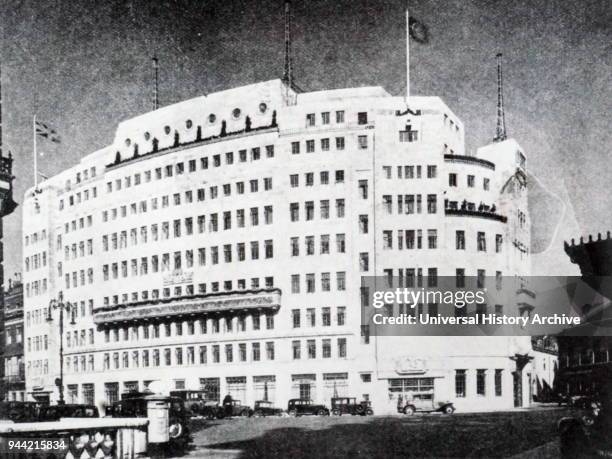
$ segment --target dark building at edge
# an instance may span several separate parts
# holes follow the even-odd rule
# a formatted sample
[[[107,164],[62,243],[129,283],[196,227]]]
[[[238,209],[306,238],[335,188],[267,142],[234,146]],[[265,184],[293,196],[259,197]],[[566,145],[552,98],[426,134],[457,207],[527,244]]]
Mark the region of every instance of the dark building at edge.
[[[559,366],[558,391],[564,394],[575,395],[583,395],[596,394],[612,383],[612,369],[611,350],[612,338],[608,335],[612,329],[612,272],[612,240],[609,231],[604,239],[600,233],[595,240],[591,235],[586,242],[581,238],[579,242],[565,243],[565,251],[571,261],[580,267],[582,280],[605,298],[601,301],[582,305],[583,324],[565,330],[558,335],[559,355]]]

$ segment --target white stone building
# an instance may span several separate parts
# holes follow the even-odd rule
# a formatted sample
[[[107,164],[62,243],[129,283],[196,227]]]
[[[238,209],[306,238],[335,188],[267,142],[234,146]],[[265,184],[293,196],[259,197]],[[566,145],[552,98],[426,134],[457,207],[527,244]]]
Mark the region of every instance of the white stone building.
[[[62,291],[64,298],[76,306],[75,325],[65,318],[64,380],[67,401],[109,403],[123,392],[158,380],[164,388],[205,388],[210,398],[221,399],[228,393],[248,404],[266,396],[281,407],[294,397],[308,397],[328,404],[333,394],[370,398],[376,412],[394,411],[398,393],[433,390],[435,398],[452,400],[459,410],[505,409],[528,404],[530,339],[506,337],[377,337],[361,327],[361,275],[456,276],[461,268],[466,276],[525,276],[529,274],[529,219],[522,177],[526,159],[516,141],[509,140],[482,147],[475,156],[465,154],[463,124],[438,97],[411,97],[408,112],[404,100],[376,87],[296,93],[275,80],[190,99],[120,123],[112,145],[84,157],[79,163],[40,184],[40,192],[27,191],[23,208],[27,391],[34,397],[57,399],[54,381],[60,373],[58,311],[51,322],[44,320],[49,302]],[[525,307],[520,303],[497,306],[505,311]]]

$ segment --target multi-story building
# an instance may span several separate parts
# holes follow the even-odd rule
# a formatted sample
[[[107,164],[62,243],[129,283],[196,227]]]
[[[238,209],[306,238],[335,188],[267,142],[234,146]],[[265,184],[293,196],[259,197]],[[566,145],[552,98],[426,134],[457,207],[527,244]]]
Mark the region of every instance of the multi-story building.
[[[9,285],[7,290],[4,294],[4,316],[5,342],[3,360],[4,375],[3,384],[3,394],[6,400],[25,400],[25,372],[23,336],[24,332],[23,313],[23,286],[20,279],[18,278],[14,280],[9,280]]]
[[[453,401],[459,409],[498,409],[528,404],[530,338],[496,337],[378,337],[361,323],[361,276],[524,276],[529,274],[529,220],[524,179],[525,155],[514,139],[490,144],[471,156],[465,152],[463,124],[438,97],[411,97],[408,111],[405,100],[376,87],[296,93],[277,79],[191,99],[121,122],[111,145],[83,158],[79,163],[40,184],[41,193],[27,192],[24,201],[24,269],[28,391],[56,396],[55,378],[59,375],[57,317],[50,323],[44,320],[48,303],[60,293],[74,306],[75,325],[65,321],[64,365],[67,400],[109,403],[126,390],[146,387],[155,380],[164,388],[203,388],[213,400],[228,394],[247,403],[266,397],[283,406],[293,396],[328,402],[333,394],[369,397],[378,413],[395,409],[397,395],[419,389]],[[526,307],[522,304],[489,305],[489,311],[503,312]]]

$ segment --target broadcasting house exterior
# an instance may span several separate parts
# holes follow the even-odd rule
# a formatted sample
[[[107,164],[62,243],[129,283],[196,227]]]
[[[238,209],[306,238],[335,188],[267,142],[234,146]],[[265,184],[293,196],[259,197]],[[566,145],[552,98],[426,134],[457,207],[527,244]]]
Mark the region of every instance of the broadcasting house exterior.
[[[61,293],[73,307],[74,325],[69,314],[64,316],[64,385],[67,402],[108,404],[126,391],[146,388],[153,381],[166,392],[176,388],[203,389],[211,400],[221,400],[227,393],[247,404],[266,398],[282,408],[290,398],[308,398],[328,404],[334,394],[370,399],[376,413],[394,412],[398,396],[411,392],[433,393],[435,398],[453,401],[459,411],[502,409],[529,405],[532,376],[530,337],[378,337],[361,324],[361,276],[527,276],[529,272],[529,219],[524,178],[525,156],[514,139],[495,142],[470,155],[465,153],[463,124],[438,97],[411,97],[408,111],[404,98],[392,96],[379,86],[297,93],[277,79],[187,100],[119,123],[113,144],[85,157],[77,164],[26,192],[23,209],[26,374],[28,398],[57,400],[56,378],[60,375],[58,310],[47,320],[49,302]],[[518,304],[488,305],[488,312],[511,312]],[[425,305],[424,313],[435,314],[435,305]]]

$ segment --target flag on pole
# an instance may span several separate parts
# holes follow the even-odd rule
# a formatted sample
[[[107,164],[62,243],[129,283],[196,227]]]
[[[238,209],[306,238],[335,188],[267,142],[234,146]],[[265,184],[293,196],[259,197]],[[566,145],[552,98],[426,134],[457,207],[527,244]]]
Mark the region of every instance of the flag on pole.
[[[424,44],[429,42],[428,28],[424,24],[413,17],[409,17],[409,23],[408,25],[410,37],[414,39],[416,42]]]
[[[57,143],[62,143],[59,134],[53,129],[45,123],[39,121],[35,121],[36,135],[46,138],[52,142]]]

